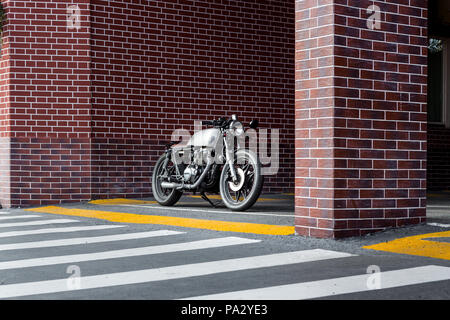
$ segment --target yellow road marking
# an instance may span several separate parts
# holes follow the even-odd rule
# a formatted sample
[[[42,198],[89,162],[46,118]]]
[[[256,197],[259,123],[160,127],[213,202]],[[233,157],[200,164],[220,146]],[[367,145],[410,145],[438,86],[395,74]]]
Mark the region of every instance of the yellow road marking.
[[[126,204],[127,205],[134,204],[138,205],[141,204],[155,204],[158,202],[154,201],[148,201],[129,199],[122,199],[118,198],[120,199],[110,199],[94,200],[89,202],[90,204],[103,205],[122,205]]]
[[[263,198],[259,198],[258,201],[259,202],[280,201],[282,201],[285,199],[273,199]],[[207,195],[208,198],[216,200],[222,200],[221,196],[219,195]],[[201,196],[195,195],[188,196],[196,199],[201,199]]]
[[[437,233],[427,234],[398,239],[389,242],[363,247],[365,249],[390,252],[411,255],[427,257],[450,260],[450,243],[425,240],[423,239],[442,238],[446,238],[450,237],[450,231]]]
[[[225,221],[208,220],[163,216],[143,215],[128,213],[124,213],[103,211],[79,209],[69,209],[53,206],[33,209],[28,209],[25,211],[62,215],[83,217],[100,219],[120,223],[145,224],[168,225],[173,226],[220,231],[224,231],[268,235],[291,235],[295,233],[295,228],[290,226],[268,225],[237,222]]]

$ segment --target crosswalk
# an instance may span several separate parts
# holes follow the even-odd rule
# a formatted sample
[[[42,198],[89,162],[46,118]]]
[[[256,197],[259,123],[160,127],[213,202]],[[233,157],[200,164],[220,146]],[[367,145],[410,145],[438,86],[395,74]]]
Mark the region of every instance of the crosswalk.
[[[149,289],[148,297],[155,299],[155,288],[162,288],[166,282],[175,290],[167,290],[164,297],[183,300],[294,300],[324,298],[373,290],[388,289],[450,280],[450,268],[436,265],[416,266],[379,273],[380,287],[374,288],[368,284],[373,274],[351,274],[337,267],[332,278],[326,279],[318,273],[302,275],[307,271],[351,260],[353,264],[358,263],[358,255],[337,251],[318,249],[283,252],[272,251],[265,240],[234,236],[206,236],[192,235],[194,231],[154,230],[136,230],[126,225],[94,224],[75,219],[52,218],[42,215],[2,212],[0,218],[0,299],[11,299],[24,298],[43,299],[48,296],[74,299],[96,293],[100,299],[106,290],[115,290],[118,296],[125,287],[138,286],[142,290]],[[79,286],[75,287],[68,284],[74,278],[69,274],[62,275],[69,266],[80,267]],[[290,273],[297,273],[305,277],[301,281],[294,278],[287,284],[286,275]],[[131,298],[128,289],[123,291],[124,298]]]
[[[201,296],[191,297],[190,300],[258,300],[301,300],[318,298],[336,295],[341,295],[368,291],[368,275],[360,275],[300,283],[256,289]],[[384,272],[379,275],[383,280],[383,289],[440,281],[444,281],[450,279],[450,268],[437,266],[428,266],[424,267],[410,268],[401,270]]]

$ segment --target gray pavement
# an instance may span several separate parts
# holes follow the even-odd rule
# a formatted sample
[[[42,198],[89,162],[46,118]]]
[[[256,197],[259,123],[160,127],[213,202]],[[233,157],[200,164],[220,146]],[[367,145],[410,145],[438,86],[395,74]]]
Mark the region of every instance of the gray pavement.
[[[415,235],[449,231],[449,228],[426,225],[391,230],[366,237],[340,240],[313,239],[295,236],[260,235],[169,226],[122,223],[83,217],[37,213],[17,209],[0,211],[0,228],[0,299],[25,300],[139,300],[206,299],[225,296],[235,300],[246,297],[265,300],[274,290],[280,300],[298,299],[351,300],[450,299],[450,260],[362,249],[366,246]],[[200,219],[290,225],[293,221],[293,197],[264,195],[268,200],[276,197],[275,201],[260,202],[246,214],[230,214],[224,207],[212,208],[202,200],[184,197],[179,205],[169,211],[152,204],[113,205],[71,204],[63,207],[139,214],[196,218]],[[441,222],[446,222],[445,209],[433,210],[440,216],[431,218]],[[33,222],[52,221],[47,225],[29,225]],[[441,196],[437,205],[445,207],[447,202]],[[448,236],[433,240],[448,244]],[[68,219],[73,221],[55,224],[55,220]],[[382,273],[371,274],[374,265]],[[373,278],[375,287],[369,283]]]
[[[261,195],[259,201],[251,208],[244,212],[233,212],[227,209],[221,200],[211,199],[218,207],[213,207],[208,203],[202,199],[196,198],[189,196],[183,196],[177,204],[173,207],[162,207],[157,204],[136,204],[114,205],[96,205],[95,207],[100,210],[113,211],[123,211],[140,214],[149,214],[166,216],[183,217],[198,219],[243,222],[262,224],[294,226],[294,196],[279,194]],[[70,205],[70,207],[81,208],[87,208],[93,206],[86,203],[80,203],[78,204]],[[141,200],[153,201],[153,198],[147,198]]]

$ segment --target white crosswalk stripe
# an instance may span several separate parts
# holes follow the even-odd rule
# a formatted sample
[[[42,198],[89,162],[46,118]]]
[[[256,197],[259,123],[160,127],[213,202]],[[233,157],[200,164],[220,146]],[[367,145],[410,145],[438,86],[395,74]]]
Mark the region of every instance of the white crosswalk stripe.
[[[5,232],[0,232],[0,238],[15,237],[19,236],[38,235],[52,234],[63,233],[61,234],[76,232],[89,231],[93,231],[113,229],[123,228],[127,226],[117,225],[96,225],[92,226],[70,227],[46,228],[30,230],[11,231]]]
[[[7,222],[17,217],[8,216],[8,219],[0,219],[0,231],[2,258],[0,262],[0,271],[7,270],[5,274],[11,275],[17,272],[22,278],[15,279],[16,283],[5,283],[0,286],[0,295],[2,299],[66,293],[76,294],[80,291],[150,283],[161,281],[191,281],[195,284],[197,277],[205,277],[213,275],[227,279],[228,273],[254,271],[263,281],[267,276],[266,268],[298,268],[301,273],[304,264],[319,263],[341,259],[359,259],[357,255],[349,253],[318,249],[266,254],[265,241],[238,237],[223,237],[188,241],[187,232],[164,230],[131,232],[125,225],[98,225],[67,227],[64,223],[81,223],[81,221],[69,219],[50,219],[33,221]],[[368,281],[372,274],[360,274],[354,275],[344,270],[337,270],[330,279],[308,281],[279,285],[275,282],[265,286],[260,284],[266,282],[255,280],[241,290],[235,290],[230,286],[209,288],[207,295],[198,290],[196,295],[174,292],[174,296],[187,300],[298,300],[319,298],[370,291]],[[387,289],[450,280],[450,268],[431,265],[383,272],[379,273],[381,289]],[[34,279],[23,278],[27,271],[43,267],[66,268],[69,264],[90,263],[116,267],[115,272],[106,273],[103,268],[97,269],[91,275],[81,277],[79,290],[72,288],[68,285],[68,277],[55,279],[48,278],[54,269],[46,269]],[[139,257],[158,255],[162,258],[171,253],[188,253],[189,261],[173,264],[174,255],[169,264],[158,267],[141,267],[137,270],[128,271],[121,269],[132,264]],[[208,259],[208,249],[219,249],[224,251],[224,257]],[[252,245],[264,250],[247,257],[249,250],[239,250]],[[43,239],[36,241],[19,238],[33,235],[42,235]],[[238,258],[232,257],[225,258],[228,254],[246,252],[246,256]],[[124,241],[143,239],[145,246],[136,246],[136,241],[124,243]],[[39,256],[23,258],[29,249],[34,249],[31,253]],[[5,228],[32,227],[36,228],[10,231]],[[76,254],[54,254],[68,250],[76,250]],[[52,234],[58,234],[57,239],[44,238]],[[126,263],[115,264],[116,259],[125,259]],[[313,274],[308,280],[323,277]],[[108,234],[98,235],[97,231],[108,231]],[[94,247],[88,245],[101,243],[106,245]],[[152,244],[147,241],[161,236]],[[55,252],[55,247],[67,247]],[[46,227],[52,224],[61,224],[61,226]],[[4,260],[10,253],[13,258]],[[78,237],[77,232],[87,232]],[[7,237],[16,237],[13,242]],[[170,239],[168,244],[160,242]],[[40,217],[27,215],[28,218]]]
[[[182,232],[171,231],[165,230],[156,231],[133,233],[128,233],[116,235],[112,235],[96,237],[70,238],[71,239],[54,240],[33,242],[17,243],[10,244],[0,245],[0,251],[11,250],[26,249],[30,249],[52,247],[75,245],[84,244],[84,245],[96,243],[119,241],[137,239],[141,239],[153,237],[167,236],[172,235],[182,234]]]
[[[371,275],[361,275],[316,281],[278,286],[249,290],[245,290],[219,294],[192,297],[184,300],[303,300],[319,298],[375,290],[368,285]],[[379,290],[446,280],[450,280],[450,268],[437,266],[426,266],[422,267],[398,270],[380,273],[380,285]]]
[[[26,222],[12,223],[0,223],[0,229],[2,228],[30,226],[38,226],[42,225],[59,224],[74,223],[78,223],[80,222],[76,220],[66,219],[52,219],[48,220],[43,220]]]
[[[260,241],[240,238],[228,237],[230,238],[223,238],[190,242],[156,246],[144,247],[128,249],[107,251],[92,253],[51,257],[45,257],[12,261],[0,262],[0,270],[52,265],[56,264],[73,263],[101,260],[122,258],[165,253],[182,251],[206,249],[210,248],[223,247],[244,244],[259,242]]]
[[[0,221],[10,220],[19,219],[37,218],[43,218],[42,216],[32,215],[19,215],[17,216],[0,216]]]
[[[344,253],[321,250],[309,250],[302,251],[242,258],[200,263],[169,267],[125,272],[83,277],[81,280],[81,289],[87,289],[102,288],[116,286],[151,282],[200,276],[237,271],[263,268],[293,264],[315,261],[349,257],[353,255]],[[0,298],[7,298],[40,294],[63,292],[68,291],[67,279],[54,280],[6,285],[0,286]]]

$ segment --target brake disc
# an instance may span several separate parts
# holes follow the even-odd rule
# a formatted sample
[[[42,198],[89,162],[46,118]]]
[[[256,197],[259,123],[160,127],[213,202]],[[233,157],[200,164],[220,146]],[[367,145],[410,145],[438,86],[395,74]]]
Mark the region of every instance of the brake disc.
[[[245,181],[245,175],[244,171],[240,168],[237,168],[236,171],[238,178],[237,182],[235,183],[232,181],[229,182],[229,187],[232,191],[237,192],[243,188]]]

